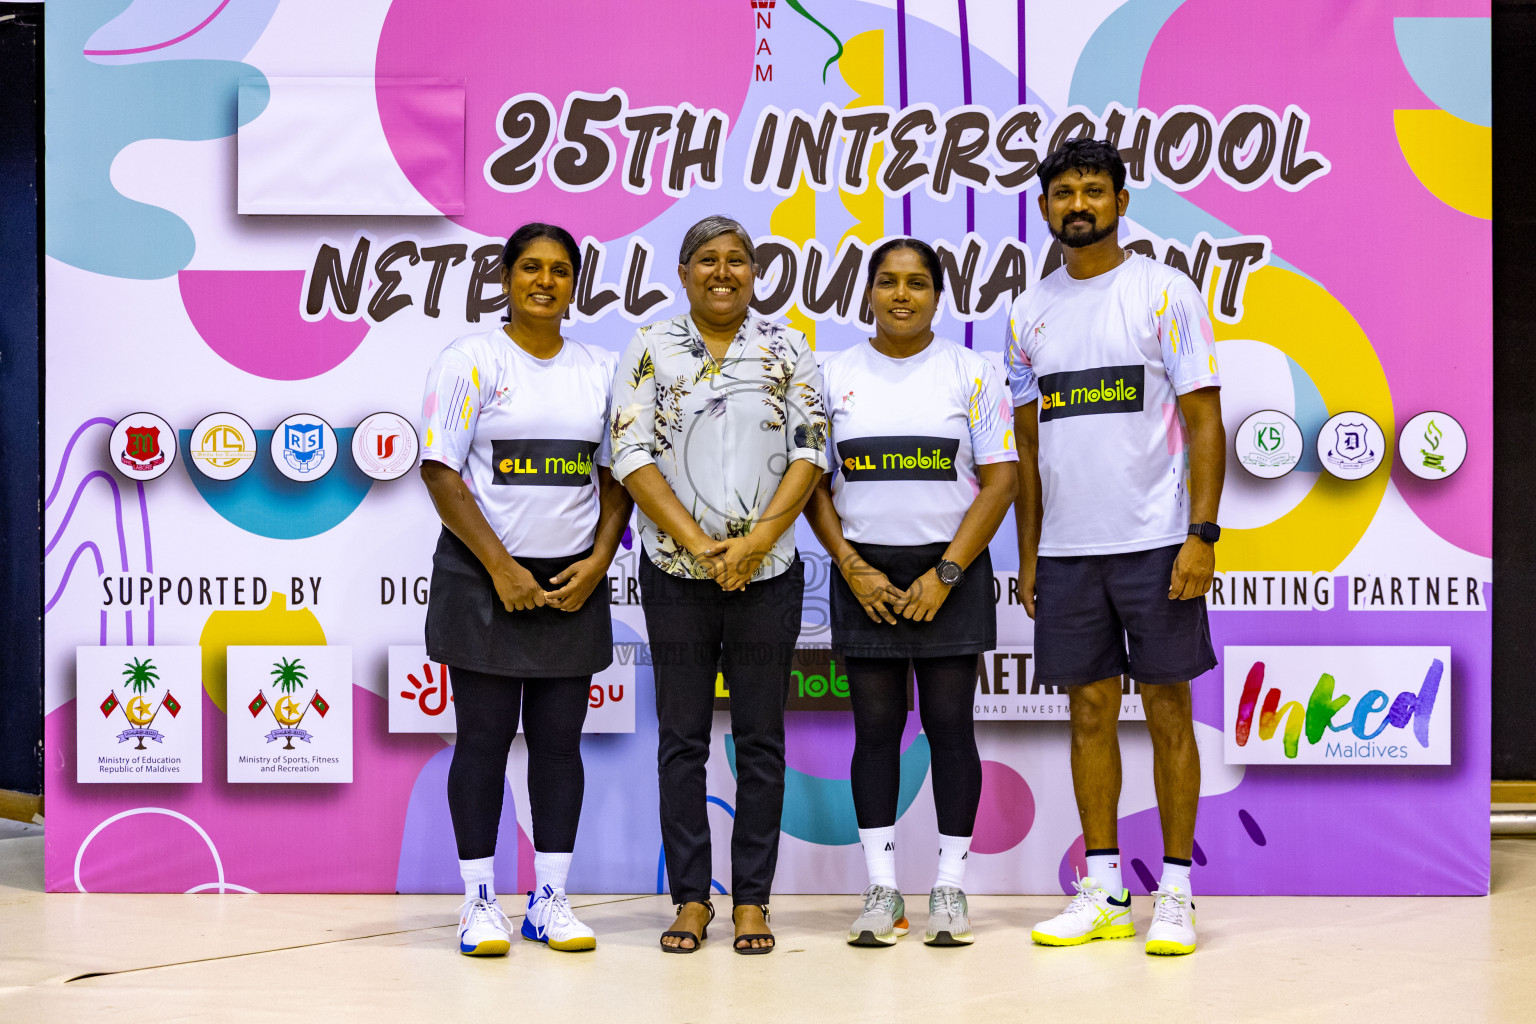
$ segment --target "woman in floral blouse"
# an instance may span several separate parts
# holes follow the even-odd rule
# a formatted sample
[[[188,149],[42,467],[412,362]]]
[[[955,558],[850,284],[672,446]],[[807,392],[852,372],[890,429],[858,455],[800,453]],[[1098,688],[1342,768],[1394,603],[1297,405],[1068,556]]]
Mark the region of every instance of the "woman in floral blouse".
[[[690,304],[689,312],[639,329],[619,363],[612,399],[612,470],[640,508],[642,598],[654,663],[659,727],[660,818],[665,855],[677,919],[660,941],[667,952],[696,951],[712,918],[710,829],[706,805],[706,778],[717,670],[723,672],[731,697],[731,723],[738,783],[732,842],[732,891],[737,953],[758,954],[773,950],[766,913],[777,856],[784,784],[784,711],[804,589],[804,567],[795,550],[793,524],[826,468],[827,419],[821,400],[821,376],[809,343],[800,331],[752,314],[755,255],[748,231],[731,219],[713,215],[690,228],[680,248],[679,275]]]

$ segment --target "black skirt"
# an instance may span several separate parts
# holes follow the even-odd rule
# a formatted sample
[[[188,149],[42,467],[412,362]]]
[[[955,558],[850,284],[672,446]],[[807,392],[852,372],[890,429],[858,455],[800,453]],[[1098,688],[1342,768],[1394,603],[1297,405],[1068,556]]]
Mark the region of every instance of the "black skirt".
[[[600,582],[577,613],[545,607],[515,612],[506,611],[487,570],[464,543],[444,527],[434,555],[425,633],[428,656],[438,663],[492,674],[530,678],[592,675],[610,666],[613,656],[608,581]],[[591,549],[563,558],[516,558],[545,588],[549,578],[592,553]]]
[[[996,648],[996,619],[993,572],[989,553],[985,548],[967,569],[963,581],[953,589],[931,622],[918,622],[898,617],[895,625],[870,620],[840,572],[831,573],[830,593],[833,649],[852,657],[939,657],[982,653]],[[916,546],[853,544],[864,561],[885,574],[894,586],[904,590],[938,563],[948,545],[941,543]]]

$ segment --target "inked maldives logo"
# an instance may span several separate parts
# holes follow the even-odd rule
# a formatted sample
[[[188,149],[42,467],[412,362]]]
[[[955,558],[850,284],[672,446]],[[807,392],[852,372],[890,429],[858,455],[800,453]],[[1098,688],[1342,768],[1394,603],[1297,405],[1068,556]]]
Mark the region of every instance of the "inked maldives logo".
[[[1227,744],[1228,763],[1449,763],[1448,649],[1440,648],[1338,648],[1254,648],[1252,657],[1232,657],[1238,649],[1227,649],[1227,706],[1232,727]],[[1234,676],[1248,666],[1238,688]]]

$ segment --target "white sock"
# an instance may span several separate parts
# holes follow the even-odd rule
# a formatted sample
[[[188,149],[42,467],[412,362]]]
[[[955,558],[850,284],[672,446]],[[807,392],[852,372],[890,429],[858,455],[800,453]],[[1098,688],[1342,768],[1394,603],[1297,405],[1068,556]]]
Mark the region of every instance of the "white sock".
[[[465,900],[480,898],[492,902],[497,901],[494,886],[494,856],[467,860],[459,859],[461,877],[465,884]]]
[[[572,852],[547,852],[535,851],[534,861],[536,893],[540,893],[547,884],[551,889],[564,890],[570,864],[573,856]]]
[[[1115,898],[1119,898],[1124,888],[1121,872],[1121,857],[1117,848],[1087,851],[1086,858],[1087,876],[1092,878]]]
[[[938,870],[935,887],[945,886],[962,889],[968,852],[972,841],[970,836],[959,837],[940,834],[940,844]]]
[[[897,888],[895,874],[895,825],[888,827],[858,830],[859,836],[865,859],[870,884],[884,886],[893,889]]]
[[[1165,856],[1163,862],[1162,876],[1158,888],[1166,891],[1175,886],[1187,894],[1191,892],[1190,881],[1191,865],[1189,861],[1172,859]]]

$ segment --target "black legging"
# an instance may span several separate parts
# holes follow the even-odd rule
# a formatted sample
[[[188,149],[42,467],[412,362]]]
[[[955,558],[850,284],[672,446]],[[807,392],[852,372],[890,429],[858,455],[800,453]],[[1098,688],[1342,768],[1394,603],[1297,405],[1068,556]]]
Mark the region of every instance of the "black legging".
[[[584,773],[580,753],[581,730],[587,711],[591,676],[523,679],[449,667],[458,731],[447,784],[448,801],[460,859],[490,858],[495,852],[509,750],[517,731],[520,703],[528,752],[527,784],[536,851],[557,853],[573,851],[584,790]]]
[[[931,751],[933,794],[940,834],[955,836],[972,835],[982,787],[981,765],[974,735],[973,708],[977,674],[977,655],[909,659],[916,673],[918,708]],[[877,658],[847,657],[846,664],[856,735],[850,776],[858,826],[862,829],[889,827],[896,824],[900,783],[900,742],[906,721],[906,686],[909,662],[908,658]]]

